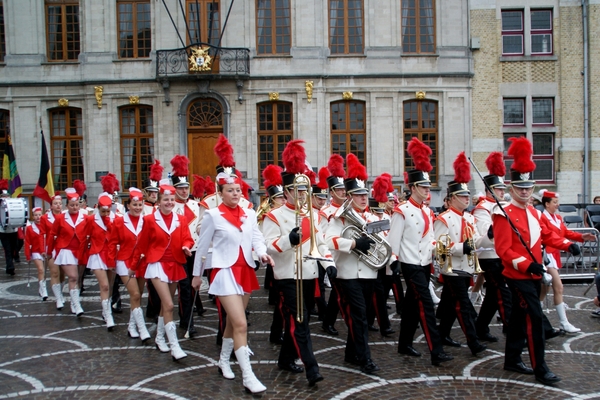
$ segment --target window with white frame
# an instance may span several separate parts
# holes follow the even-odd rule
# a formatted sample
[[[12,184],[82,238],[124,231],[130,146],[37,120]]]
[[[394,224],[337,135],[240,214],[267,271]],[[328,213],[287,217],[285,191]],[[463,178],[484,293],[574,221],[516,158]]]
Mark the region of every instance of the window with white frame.
[[[502,56],[518,56],[525,55],[540,56],[553,54],[553,13],[551,9],[513,9],[501,11],[502,49]]]

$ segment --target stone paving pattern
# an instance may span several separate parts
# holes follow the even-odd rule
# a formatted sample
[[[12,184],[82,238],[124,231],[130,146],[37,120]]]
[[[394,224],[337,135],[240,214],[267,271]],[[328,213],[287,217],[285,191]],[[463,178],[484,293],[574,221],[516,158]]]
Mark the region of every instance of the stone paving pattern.
[[[32,267],[30,287],[27,287],[28,265],[18,263],[16,276],[0,275],[0,398],[49,399],[91,398],[96,399],[191,399],[198,398],[227,399],[253,396],[244,393],[240,368],[234,364],[235,380],[226,380],[220,376],[215,365],[220,354],[216,343],[217,310],[204,292],[201,296],[208,311],[196,321],[198,336],[193,340],[183,340],[184,332],[178,329],[181,345],[188,357],[175,363],[169,354],[160,354],[151,343],[145,346],[137,339],[130,339],[125,332],[129,316],[127,297],[124,293],[124,314],[114,314],[117,327],[108,333],[102,321],[98,287],[93,277],[86,277],[86,291],[82,294],[83,317],[78,318],[71,314],[68,301],[62,311],[57,311],[52,297],[43,303],[37,294],[37,284]],[[325,380],[314,387],[308,387],[305,375],[279,371],[277,365],[279,347],[267,341],[272,312],[267,300],[267,292],[261,289],[253,294],[249,307],[249,336],[254,372],[268,389],[262,399],[385,399],[408,398],[430,399],[507,398],[581,399],[600,398],[600,319],[591,318],[593,289],[583,297],[587,284],[565,284],[565,301],[569,304],[568,319],[584,333],[558,337],[547,342],[546,358],[551,370],[563,379],[554,386],[543,386],[529,376],[503,371],[504,338],[497,323],[491,327],[492,333],[502,339],[497,343],[491,343],[479,357],[473,357],[467,347],[445,349],[456,358],[440,367],[432,367],[421,331],[417,331],[415,347],[425,355],[419,359],[396,354],[400,317],[390,309],[393,327],[397,332],[390,338],[384,338],[377,332],[370,332],[370,343],[373,359],[382,369],[377,375],[365,375],[354,366],[343,361],[346,327],[340,318],[336,324],[341,336],[333,337],[324,333],[315,316],[310,323],[315,354]],[[457,340],[465,341],[459,326],[455,325],[452,337]],[[557,327],[558,319],[552,306],[548,311],[551,322]],[[147,322],[152,335],[156,329],[151,320]],[[263,281],[264,271],[258,270],[259,280]],[[529,364],[528,355],[522,358]]]

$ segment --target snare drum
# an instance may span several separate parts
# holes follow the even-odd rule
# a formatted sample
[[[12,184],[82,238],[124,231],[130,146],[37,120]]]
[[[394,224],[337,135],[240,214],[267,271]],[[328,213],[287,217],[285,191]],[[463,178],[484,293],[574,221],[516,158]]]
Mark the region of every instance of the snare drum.
[[[4,198],[0,200],[0,226],[5,229],[9,228],[16,229],[25,226],[29,217],[27,203],[26,199],[22,198]]]

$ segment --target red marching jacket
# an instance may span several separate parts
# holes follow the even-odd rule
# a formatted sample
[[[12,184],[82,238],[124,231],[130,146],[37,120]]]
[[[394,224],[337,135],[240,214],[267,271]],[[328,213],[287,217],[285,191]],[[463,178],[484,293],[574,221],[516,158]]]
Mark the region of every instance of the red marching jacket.
[[[58,214],[53,214],[51,210],[50,212],[43,214],[41,218],[39,226],[42,233],[45,237],[45,246],[46,252],[53,242],[53,238],[51,234],[53,224],[55,219]],[[47,252],[48,254],[51,252]]]
[[[43,233],[39,225],[33,223],[25,227],[24,249],[27,262],[31,260],[32,253],[38,253],[42,254],[45,252],[44,237]]]
[[[55,221],[52,227],[50,241],[47,241],[48,249],[48,254],[51,254],[53,250],[56,250],[56,256],[63,249],[68,247],[74,237],[81,243],[87,238],[85,236],[86,216],[85,212],[80,211],[74,224],[69,213],[63,213],[55,216]]]
[[[108,260],[107,253],[109,236],[112,228],[112,222],[109,217],[106,225],[99,213],[85,216],[86,223],[85,232],[85,240],[81,241],[79,249],[78,258],[80,264],[83,265],[87,264],[88,260],[91,255],[99,254],[103,262],[109,266],[107,262]]]
[[[582,234],[575,232],[570,230],[564,225],[562,217],[558,214],[554,214],[553,217],[557,219],[555,223],[551,222],[546,214],[547,213],[542,213],[541,220],[544,225],[544,229],[546,229],[555,232],[559,237],[568,239],[571,241],[580,242],[584,242]],[[546,251],[548,254],[552,254],[556,262],[558,268],[561,268],[562,266],[560,255],[560,249],[555,248],[551,246],[546,246]]]
[[[133,256],[134,249],[137,247],[139,236],[143,226],[144,218],[140,216],[136,227],[134,227],[128,212],[122,217],[117,217],[113,222],[108,247],[108,260],[107,267],[116,267],[116,261],[124,261],[129,269],[136,270],[137,265],[132,265],[131,261]]]

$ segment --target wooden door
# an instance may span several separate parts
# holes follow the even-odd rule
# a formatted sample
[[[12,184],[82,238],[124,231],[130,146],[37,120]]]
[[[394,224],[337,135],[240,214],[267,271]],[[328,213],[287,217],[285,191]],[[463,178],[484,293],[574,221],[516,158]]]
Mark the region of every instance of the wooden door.
[[[214,153],[214,148],[220,133],[188,133],[188,156],[190,160],[190,180],[193,173],[205,177],[208,175],[214,180],[216,173],[216,167],[219,163],[219,159]]]

